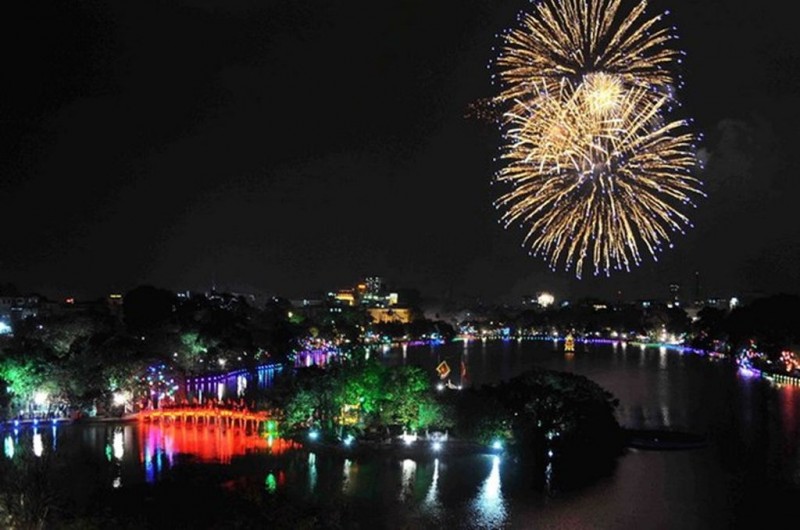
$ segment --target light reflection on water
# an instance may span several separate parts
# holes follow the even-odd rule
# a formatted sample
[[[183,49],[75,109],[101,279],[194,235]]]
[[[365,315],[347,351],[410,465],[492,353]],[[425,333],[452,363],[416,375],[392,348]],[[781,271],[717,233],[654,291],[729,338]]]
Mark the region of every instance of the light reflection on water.
[[[477,495],[472,504],[472,508],[477,526],[488,528],[500,528],[505,522],[507,515],[505,502],[502,491],[500,473],[500,464],[501,458],[497,455],[486,456],[492,460],[491,470],[488,476],[481,485]]]
[[[308,456],[308,490],[310,493],[314,493],[316,489],[317,479],[316,455],[314,452],[310,452]]]
[[[4,438],[4,454],[6,458],[12,459],[15,453],[14,442],[13,438],[9,435]]]
[[[137,430],[140,450],[139,461],[144,464],[146,480],[151,483],[161,476],[165,468],[172,468],[178,455],[188,456],[201,463],[213,463],[230,464],[233,458],[255,453],[278,455],[300,446],[294,442],[270,436],[263,436],[238,428],[220,428],[216,426],[169,424],[163,425],[139,424]]]
[[[438,482],[439,480],[439,458],[436,458],[434,462],[434,470],[432,480],[427,493],[424,503],[426,509],[432,512],[438,512],[441,508],[441,504],[439,500]]]
[[[38,431],[38,429],[34,429],[33,440],[33,452],[36,457],[41,457],[43,453],[43,448],[42,435]]]
[[[345,458],[343,466],[343,470],[342,491],[345,495],[352,493],[354,484],[353,485],[354,479],[351,475],[353,472],[353,462],[349,459]]]
[[[402,501],[409,500],[413,495],[413,485],[417,469],[417,465],[416,461],[409,459],[402,460],[401,486],[399,494],[399,499]]]

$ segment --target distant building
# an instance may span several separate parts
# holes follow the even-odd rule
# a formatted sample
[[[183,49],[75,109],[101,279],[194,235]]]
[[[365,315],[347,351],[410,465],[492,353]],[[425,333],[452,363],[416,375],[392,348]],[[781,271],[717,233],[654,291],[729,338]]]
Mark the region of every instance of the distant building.
[[[247,304],[254,306],[256,305],[257,301],[256,295],[248,293],[226,292],[222,292],[212,289],[211,291],[205,293],[205,297],[208,301],[213,303],[220,307],[231,308],[239,304],[243,301]]]
[[[372,276],[365,279],[366,289],[367,294],[369,294],[373,296],[377,296],[381,294],[383,289],[383,278],[376,276]]]
[[[730,309],[730,298],[712,297],[701,301],[701,306],[706,307],[713,308],[721,310],[726,310]]]
[[[317,299],[294,299],[289,301],[292,307],[298,309],[310,307],[317,307],[322,305],[322,301]]]
[[[390,307],[398,304],[398,293],[385,293],[385,286],[381,277],[374,276],[368,277],[363,281],[355,285],[355,287],[328,293],[328,297],[331,302],[340,306],[357,306],[381,308]]]
[[[372,319],[373,323],[397,323],[406,324],[412,321],[411,309],[405,308],[391,307],[393,308],[368,308],[367,311]]]
[[[295,299],[289,301],[291,308],[299,314],[307,318],[319,318],[326,313],[329,313],[331,308],[321,300],[317,299]]]
[[[680,285],[677,283],[670,283],[669,288],[670,298],[669,296],[670,301],[676,305],[680,305]]]
[[[28,296],[0,296],[0,321],[4,323],[6,327],[13,328],[13,323],[29,318],[38,316],[40,311],[41,297],[33,294]]]
[[[356,301],[357,299],[353,290],[341,290],[336,293],[332,296],[336,302],[337,302],[341,305],[352,306],[356,305]]]

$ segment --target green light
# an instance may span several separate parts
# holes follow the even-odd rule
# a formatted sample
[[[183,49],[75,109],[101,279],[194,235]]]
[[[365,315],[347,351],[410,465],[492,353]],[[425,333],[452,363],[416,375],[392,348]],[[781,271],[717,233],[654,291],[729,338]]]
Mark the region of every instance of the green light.
[[[274,474],[270,472],[267,476],[265,480],[266,489],[268,493],[273,494],[277,491],[277,483]]]

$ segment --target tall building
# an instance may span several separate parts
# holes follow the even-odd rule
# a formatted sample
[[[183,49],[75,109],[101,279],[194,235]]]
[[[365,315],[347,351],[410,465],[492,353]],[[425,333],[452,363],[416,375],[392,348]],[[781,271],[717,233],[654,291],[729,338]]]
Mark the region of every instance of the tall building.
[[[677,283],[671,283],[669,286],[670,297],[670,301],[678,305],[680,301],[679,293],[680,289],[680,285]]]
[[[383,286],[383,278],[376,276],[372,276],[365,279],[366,288],[366,292],[371,295],[377,296],[381,293]]]

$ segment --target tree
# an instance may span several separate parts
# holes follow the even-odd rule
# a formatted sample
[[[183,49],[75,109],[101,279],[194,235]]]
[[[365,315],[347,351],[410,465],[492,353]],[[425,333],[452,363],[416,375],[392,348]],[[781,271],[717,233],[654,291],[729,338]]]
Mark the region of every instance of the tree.
[[[294,427],[300,425],[304,426],[311,420],[318,405],[318,399],[313,390],[307,389],[299,389],[294,394],[285,407],[285,420],[290,427]]]
[[[8,401],[7,406],[11,408],[12,415],[24,409],[33,398],[35,391],[46,391],[45,384],[48,380],[48,375],[45,364],[37,362],[32,359],[25,359],[4,355],[0,360],[0,380],[4,381],[6,397]]]
[[[381,422],[388,425],[401,425],[407,428],[413,428],[419,424],[420,416],[420,408],[426,391],[430,391],[431,386],[425,373],[422,369],[412,366],[403,366],[387,370],[384,380],[380,411]]]

